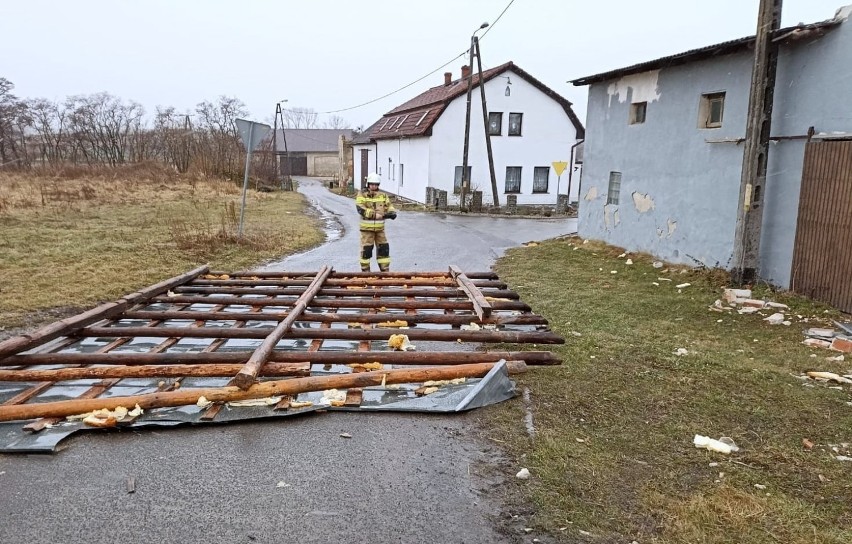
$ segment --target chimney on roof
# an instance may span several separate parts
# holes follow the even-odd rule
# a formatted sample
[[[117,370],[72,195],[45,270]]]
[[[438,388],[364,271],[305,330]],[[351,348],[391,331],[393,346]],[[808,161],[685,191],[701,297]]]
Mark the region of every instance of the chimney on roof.
[[[450,72],[445,72],[444,75],[444,86],[448,86],[451,84],[452,80],[452,73]]]
[[[461,79],[465,79],[469,77],[471,72],[470,66],[466,65],[465,65],[461,67]]]

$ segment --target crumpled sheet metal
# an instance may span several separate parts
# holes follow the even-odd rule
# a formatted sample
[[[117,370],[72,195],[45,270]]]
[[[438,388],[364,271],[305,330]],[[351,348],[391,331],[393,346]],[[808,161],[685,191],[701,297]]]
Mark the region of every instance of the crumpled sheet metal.
[[[186,425],[205,425],[264,419],[276,419],[298,416],[319,411],[364,411],[443,413],[457,413],[505,401],[516,396],[515,383],[510,379],[505,362],[501,361],[484,378],[467,380],[461,384],[441,386],[435,393],[419,397],[414,392],[420,384],[403,384],[398,388],[377,386],[363,389],[363,399],[360,406],[334,407],[321,403],[323,392],[300,393],[295,400],[314,402],[313,406],[277,411],[268,406],[223,407],[212,421],[200,420],[206,409],[196,405],[148,410],[131,424],[119,425],[118,429],[136,430],[153,427],[164,428]],[[54,453],[61,441],[77,432],[116,432],[116,428],[106,429],[90,427],[78,421],[65,421],[36,433],[22,430],[26,422],[16,421],[0,423],[0,453]],[[156,387],[156,383],[134,378],[111,388],[108,395],[136,394]],[[212,378],[184,379],[184,387],[210,386]],[[14,391],[0,391],[0,402],[14,395]],[[73,398],[79,391],[63,396],[60,389],[55,399]],[[327,371],[318,370],[312,375],[328,375]]]

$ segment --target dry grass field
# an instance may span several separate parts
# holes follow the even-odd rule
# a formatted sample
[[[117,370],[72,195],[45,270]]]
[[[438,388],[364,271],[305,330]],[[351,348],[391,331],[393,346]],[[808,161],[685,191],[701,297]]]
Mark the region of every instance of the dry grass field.
[[[302,197],[297,192],[248,192],[243,237],[238,237],[241,186],[229,181],[181,176],[156,165],[137,165],[124,168],[89,171],[82,167],[37,173],[1,173],[0,178],[0,241],[0,328],[28,326],[117,297],[208,262],[213,268],[227,270],[240,269],[320,244],[324,236],[316,219],[310,214]]]

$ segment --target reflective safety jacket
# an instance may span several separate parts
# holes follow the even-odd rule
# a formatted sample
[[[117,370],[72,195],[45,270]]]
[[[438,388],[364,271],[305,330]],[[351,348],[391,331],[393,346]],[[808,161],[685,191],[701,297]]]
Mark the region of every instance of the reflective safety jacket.
[[[356,209],[361,217],[360,224],[360,230],[365,231],[379,231],[384,229],[384,216],[391,212],[396,212],[386,193],[378,192],[372,195],[369,191],[360,191],[356,198]],[[381,219],[376,217],[381,215]]]

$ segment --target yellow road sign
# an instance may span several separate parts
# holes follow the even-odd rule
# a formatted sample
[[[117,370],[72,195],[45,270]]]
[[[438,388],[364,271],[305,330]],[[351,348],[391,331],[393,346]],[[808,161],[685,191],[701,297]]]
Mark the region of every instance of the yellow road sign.
[[[568,163],[563,161],[556,161],[558,162],[553,162],[552,165],[554,169],[557,174],[557,176],[562,176],[560,175],[564,172],[568,165]]]

